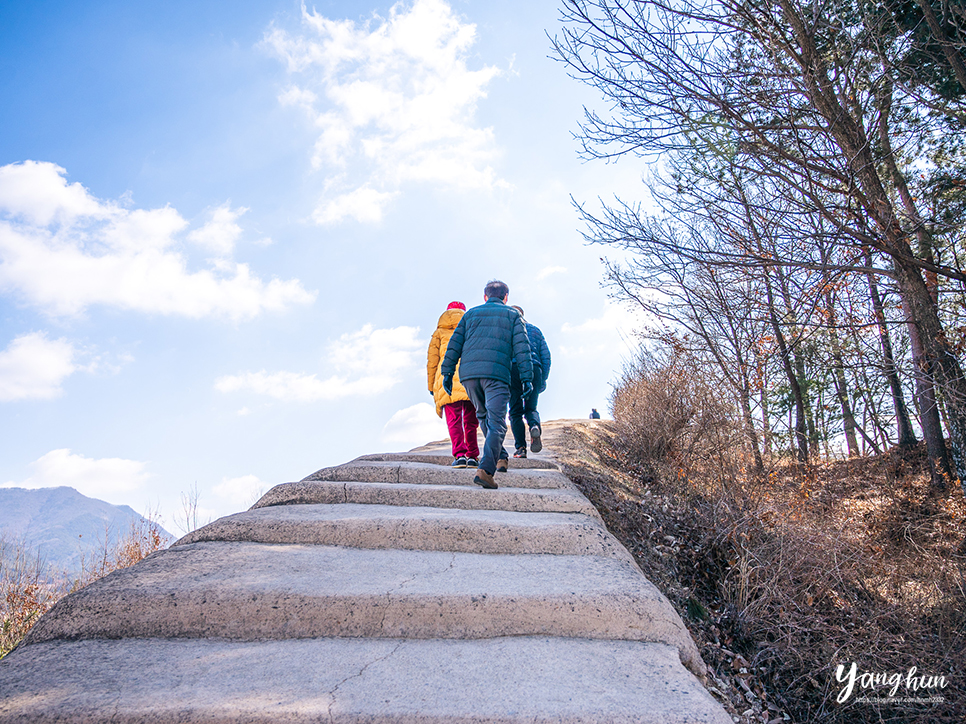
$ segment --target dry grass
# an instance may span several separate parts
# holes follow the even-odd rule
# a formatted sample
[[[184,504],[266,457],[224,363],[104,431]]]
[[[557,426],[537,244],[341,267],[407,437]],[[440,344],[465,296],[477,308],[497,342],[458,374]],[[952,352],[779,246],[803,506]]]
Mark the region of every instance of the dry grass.
[[[116,570],[130,566],[166,545],[167,541],[157,521],[150,517],[133,522],[126,536],[111,544],[106,543],[112,538],[105,530],[105,542],[97,552],[83,559],[80,572],[76,576],[52,575],[39,557],[30,554],[23,542],[10,542],[0,539],[0,651],[0,659],[14,649],[37,621],[61,598]]]
[[[0,622],[0,659],[13,649],[42,615],[61,597],[66,593],[63,586],[52,583],[48,577],[42,560],[29,554],[23,543],[10,542],[0,538]]]
[[[738,426],[715,405],[710,414],[699,409],[706,391],[683,402],[666,399],[669,388],[686,397],[695,386],[693,378],[669,387],[661,376],[654,383],[617,387],[637,399],[615,399],[616,422],[573,425],[562,461],[566,470],[599,509],[612,532],[632,551],[645,574],[669,597],[687,623],[711,671],[708,688],[742,722],[961,722],[966,720],[966,545],[963,526],[966,508],[961,490],[939,499],[931,491],[921,451],[825,463],[808,468],[774,460],[764,476],[749,475],[747,454],[730,432]],[[835,700],[843,685],[835,679],[836,666],[854,663],[860,672],[895,673],[917,666],[920,674],[945,675],[948,687],[925,694],[944,696],[944,703],[857,703],[859,695],[885,696],[888,692],[864,690],[842,705]],[[654,431],[667,411],[685,410],[693,407],[691,418],[669,415],[677,431],[654,444]],[[924,696],[902,688],[896,696]]]
[[[131,566],[152,553],[166,546],[168,542],[167,537],[163,534],[155,516],[149,515],[132,523],[127,534],[113,545],[104,545],[95,553],[82,559],[80,574],[72,581],[69,593],[80,589],[116,570]],[[111,537],[106,534],[104,539]]]

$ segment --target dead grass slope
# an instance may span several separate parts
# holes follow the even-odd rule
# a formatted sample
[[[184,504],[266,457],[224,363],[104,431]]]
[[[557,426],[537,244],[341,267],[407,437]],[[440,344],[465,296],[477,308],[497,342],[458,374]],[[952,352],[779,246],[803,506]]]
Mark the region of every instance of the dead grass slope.
[[[919,456],[894,454],[821,464],[806,470],[788,465],[774,467],[763,479],[750,479],[742,473],[728,481],[718,462],[681,467],[640,461],[622,440],[616,425],[595,421],[570,424],[555,450],[566,471],[601,512],[609,528],[634,555],[645,574],[669,597],[688,625],[710,670],[709,689],[742,722],[966,722],[966,548],[963,525],[966,509],[961,490],[946,498],[931,497]],[[854,663],[858,672],[903,673],[916,666],[919,674],[943,675],[948,686],[924,691],[898,690],[896,697],[942,697],[942,703],[903,702],[871,703],[858,701],[860,696],[887,697],[889,687],[858,691],[843,704],[835,701],[844,686],[836,680],[836,666]]]

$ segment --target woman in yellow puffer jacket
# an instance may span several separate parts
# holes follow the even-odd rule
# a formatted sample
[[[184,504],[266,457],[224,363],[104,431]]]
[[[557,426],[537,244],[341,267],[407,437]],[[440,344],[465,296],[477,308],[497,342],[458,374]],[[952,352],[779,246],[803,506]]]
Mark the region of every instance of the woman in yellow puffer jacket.
[[[433,395],[437,414],[441,417],[445,416],[451,440],[455,467],[477,467],[479,452],[477,437],[478,422],[475,409],[459,379],[459,366],[457,366],[453,382],[452,394],[447,394],[443,388],[440,368],[451,337],[465,311],[465,305],[460,302],[451,302],[439,319],[438,324],[429,344],[427,364],[428,388]]]

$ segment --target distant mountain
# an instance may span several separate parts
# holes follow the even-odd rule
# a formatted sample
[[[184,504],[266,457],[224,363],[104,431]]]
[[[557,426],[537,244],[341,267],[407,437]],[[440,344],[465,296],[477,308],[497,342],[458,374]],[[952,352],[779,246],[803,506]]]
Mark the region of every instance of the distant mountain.
[[[53,573],[77,571],[84,555],[102,549],[105,542],[112,543],[128,534],[133,524],[143,517],[127,505],[116,506],[101,500],[88,497],[69,487],[63,486],[52,488],[29,489],[19,488],[0,488],[0,534],[8,543],[23,542],[30,550],[39,554]],[[163,533],[173,540],[172,536],[162,529]]]

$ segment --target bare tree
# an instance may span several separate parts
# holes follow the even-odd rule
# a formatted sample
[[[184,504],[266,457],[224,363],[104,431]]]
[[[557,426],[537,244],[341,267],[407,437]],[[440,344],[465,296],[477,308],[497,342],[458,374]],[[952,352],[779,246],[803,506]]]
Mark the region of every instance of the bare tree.
[[[785,219],[821,217],[829,231],[824,244],[805,247],[790,237],[761,247],[734,245],[709,251],[692,245],[677,250],[684,257],[725,265],[766,268],[775,272],[793,267],[837,275],[853,271],[889,279],[897,288],[913,343],[912,352],[923,383],[935,383],[946,410],[956,475],[966,480],[966,379],[941,317],[938,296],[945,282],[966,283],[954,252],[937,254],[936,228],[948,236],[963,228],[963,217],[950,204],[938,205],[929,213],[918,204],[909,181],[912,158],[906,155],[919,149],[935,164],[943,161],[934,151],[963,115],[955,97],[933,104],[944,111],[930,116],[919,112],[920,97],[938,98],[929,84],[898,72],[906,66],[892,19],[850,0],[829,0],[819,5],[798,0],[724,0],[622,3],[611,0],[566,0],[563,33],[553,41],[557,53],[577,77],[595,86],[614,104],[610,115],[588,110],[581,130],[586,155],[606,158],[628,153],[652,156],[703,147],[703,156],[727,156],[737,175],[771,185],[783,201]],[[585,214],[597,242],[623,241],[649,225],[634,217],[640,210],[621,204],[601,217]],[[939,471],[943,469],[944,442],[927,433],[930,456]],[[693,186],[681,183],[675,191],[686,197],[694,193]],[[769,210],[753,204],[754,216]],[[873,267],[874,254],[887,263]],[[961,285],[946,292],[961,295]]]

